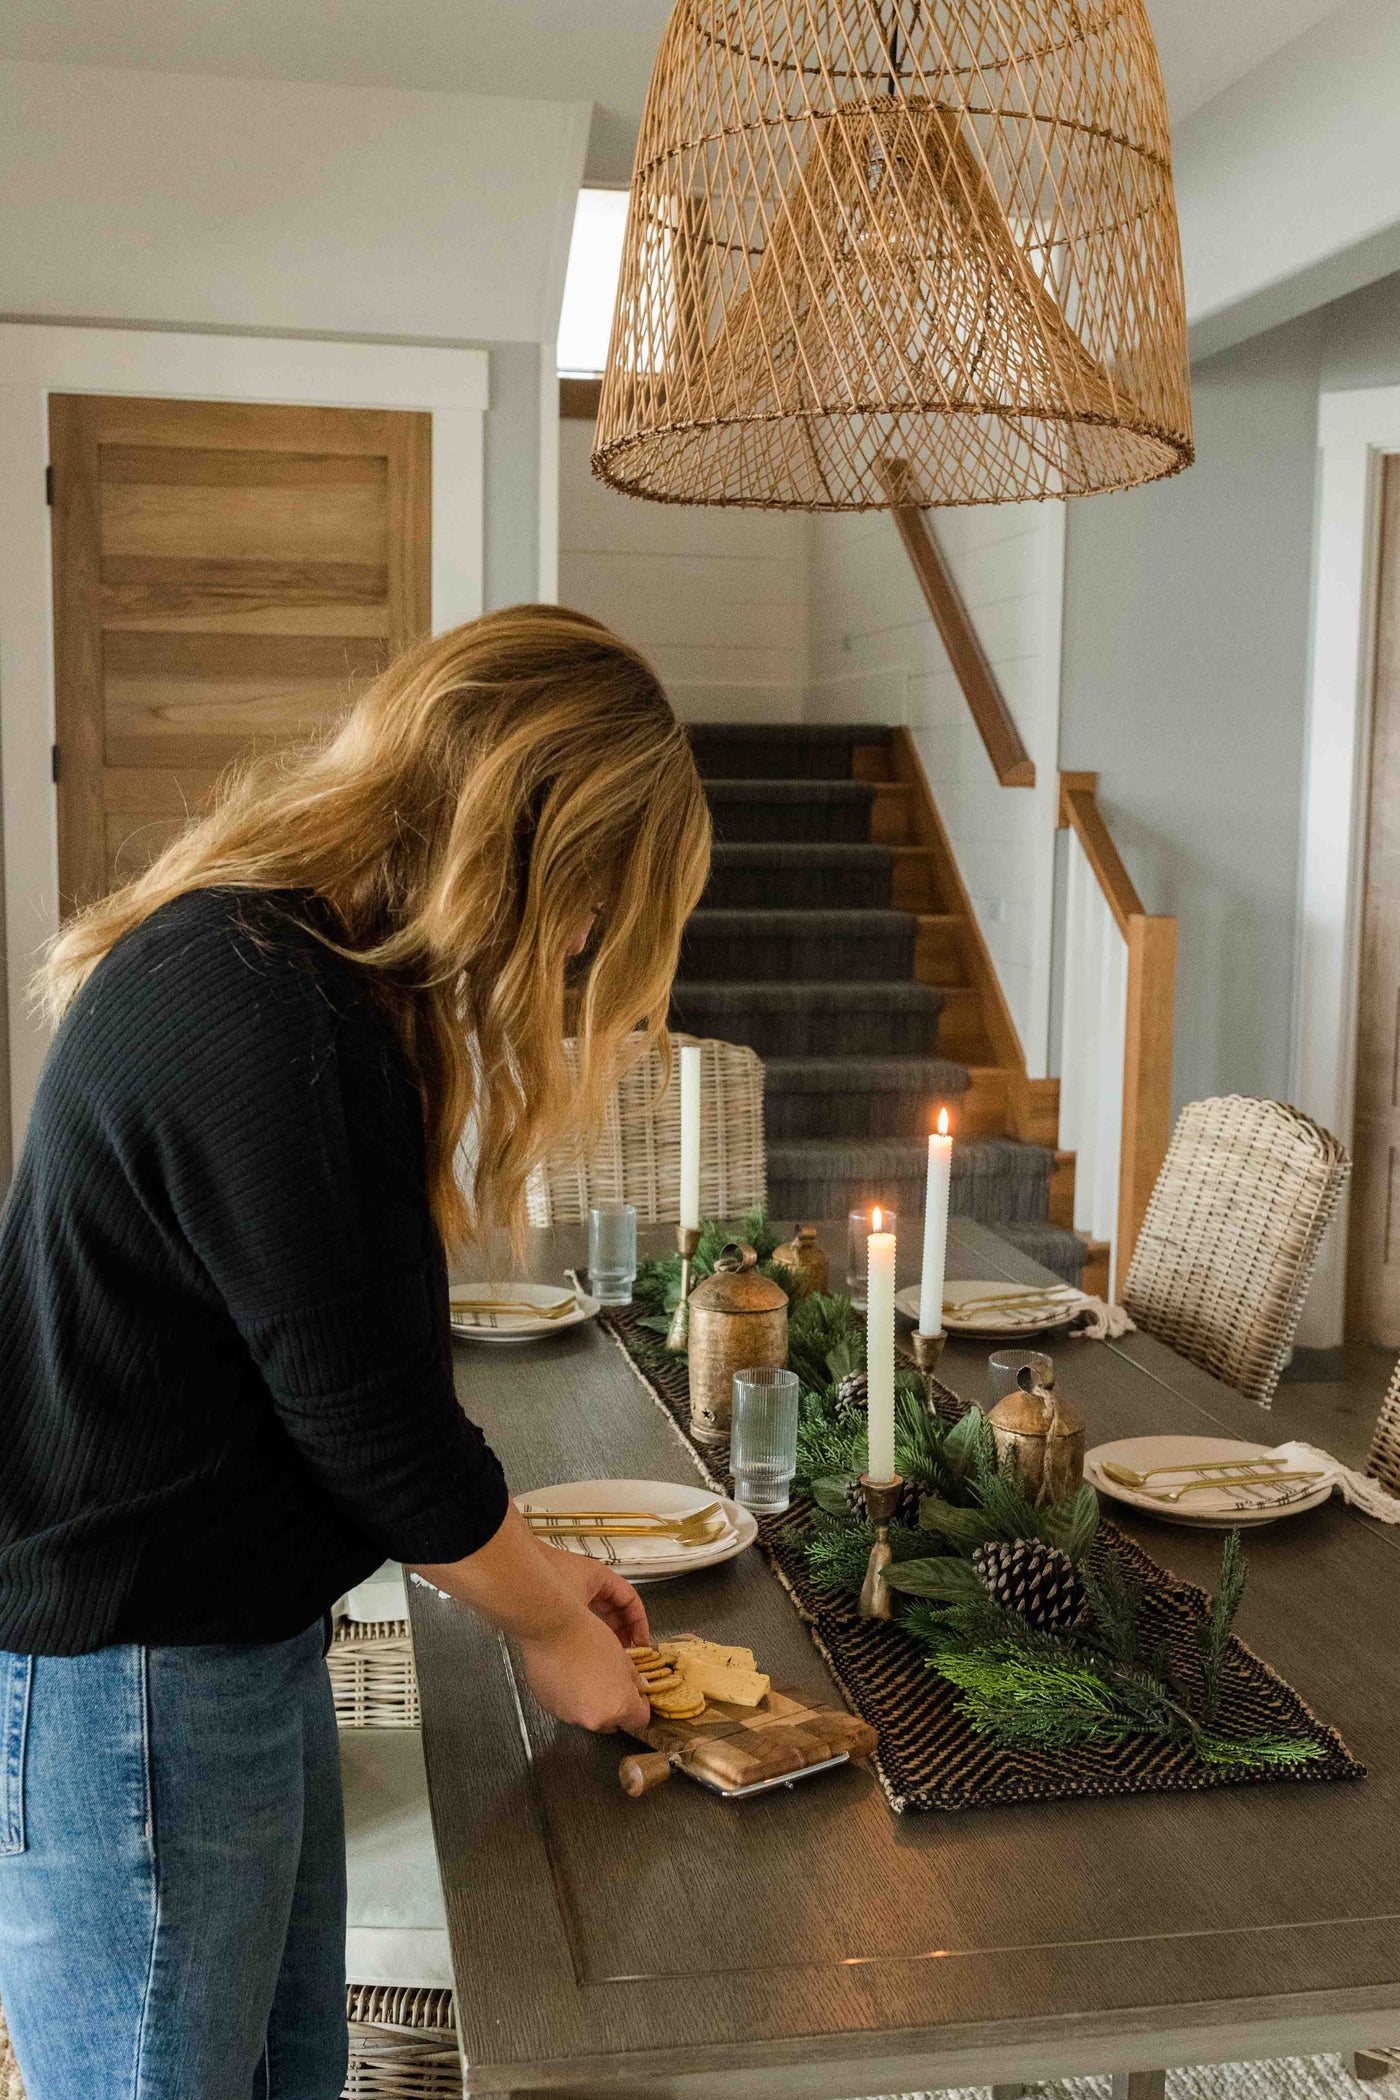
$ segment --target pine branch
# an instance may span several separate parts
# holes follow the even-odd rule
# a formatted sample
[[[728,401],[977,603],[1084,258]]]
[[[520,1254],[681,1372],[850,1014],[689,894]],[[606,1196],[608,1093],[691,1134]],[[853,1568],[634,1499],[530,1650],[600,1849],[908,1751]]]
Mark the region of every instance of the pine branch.
[[[1201,1720],[1207,1728],[1214,1723],[1217,1714],[1234,1621],[1244,1594],[1247,1572],[1239,1530],[1229,1532],[1223,1541],[1219,1582],[1211,1601],[1206,1619],[1199,1632],[1202,1672]]]

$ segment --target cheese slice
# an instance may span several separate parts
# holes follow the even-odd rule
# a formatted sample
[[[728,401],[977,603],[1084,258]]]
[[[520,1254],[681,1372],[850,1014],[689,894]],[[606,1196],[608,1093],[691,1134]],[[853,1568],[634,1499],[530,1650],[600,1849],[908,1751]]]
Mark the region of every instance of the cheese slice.
[[[689,1689],[701,1693],[703,1697],[755,1709],[770,1691],[771,1680],[766,1674],[736,1665],[716,1663],[688,1655],[683,1651],[675,1657],[675,1665]]]
[[[676,1662],[683,1656],[724,1667],[736,1667],[752,1672],[757,1668],[753,1652],[749,1648],[714,1643],[693,1635],[682,1635],[660,1643],[660,1653]]]

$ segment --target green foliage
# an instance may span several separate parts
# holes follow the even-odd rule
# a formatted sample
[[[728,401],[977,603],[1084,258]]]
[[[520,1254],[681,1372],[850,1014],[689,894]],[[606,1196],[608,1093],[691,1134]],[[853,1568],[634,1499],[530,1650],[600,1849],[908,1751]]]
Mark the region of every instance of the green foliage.
[[[850,1300],[842,1296],[815,1293],[790,1302],[788,1326],[788,1367],[796,1372],[805,1390],[824,1394],[851,1370],[861,1367],[864,1360],[864,1328]]]
[[[1044,1510],[1048,1543],[1057,1547],[1081,1569],[1088,1556],[1097,1532],[1100,1512],[1097,1494],[1089,1483],[1084,1482],[1073,1496]]]
[[[811,1579],[821,1587],[857,1595],[861,1589],[875,1537],[874,1527],[864,1522],[837,1522],[821,1518],[806,1550]],[[889,1530],[889,1542],[895,1563],[913,1559],[923,1552],[925,1543],[919,1533],[895,1524]]]
[[[1223,1544],[1220,1577],[1205,1620],[1199,1630],[1202,1677],[1202,1718],[1208,1725],[1214,1722],[1218,1708],[1224,1668],[1227,1659],[1234,1621],[1244,1594],[1246,1579],[1246,1566],[1239,1530],[1228,1533]]]
[[[936,1599],[948,1604],[970,1601],[981,1592],[981,1584],[971,1562],[959,1555],[911,1559],[889,1570],[889,1586],[904,1594],[927,1599]]]

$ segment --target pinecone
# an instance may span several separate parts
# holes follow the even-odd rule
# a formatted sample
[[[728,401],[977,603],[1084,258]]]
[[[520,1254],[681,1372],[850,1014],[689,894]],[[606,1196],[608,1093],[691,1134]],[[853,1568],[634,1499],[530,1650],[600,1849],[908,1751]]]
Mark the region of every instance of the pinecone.
[[[1033,1628],[1054,1633],[1069,1632],[1077,1625],[1085,1609],[1085,1591],[1076,1567],[1062,1551],[1033,1538],[1013,1541],[995,1540],[980,1545],[972,1555],[973,1565],[988,1595],[1005,1608],[1019,1613]]]
[[[917,1479],[905,1479],[902,1485],[898,1504],[891,1522],[910,1528],[918,1527],[921,1498],[932,1491],[928,1483]],[[853,1478],[848,1484],[846,1492],[848,1505],[853,1516],[863,1522],[866,1518],[866,1509],[862,1490],[858,1478]]]
[[[867,1409],[868,1399],[868,1380],[865,1370],[856,1369],[846,1374],[840,1381],[837,1387],[834,1404],[838,1418],[847,1418],[859,1412],[863,1417]]]

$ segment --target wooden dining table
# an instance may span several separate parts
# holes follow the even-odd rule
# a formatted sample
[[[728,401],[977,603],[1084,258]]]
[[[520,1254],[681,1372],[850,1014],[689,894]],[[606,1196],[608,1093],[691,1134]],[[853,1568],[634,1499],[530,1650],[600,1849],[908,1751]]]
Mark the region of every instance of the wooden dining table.
[[[533,1701],[503,1640],[431,1589],[410,1586],[432,1816],[444,1890],[468,2092],[550,2092],[644,2100],[827,2100],[982,2084],[1014,2089],[1068,2074],[1117,2073],[1119,2089],[1159,2067],[1400,2044],[1400,1534],[1333,1500],[1247,1535],[1249,1579],[1237,1629],[1369,1767],[1359,1783],[1290,1782],[955,1812],[892,1814],[870,1770],[848,1766],[746,1801],[727,1802],[680,1778],[637,1801],[618,1789],[620,1742],[557,1724]],[[458,1392],[499,1453],[516,1491],[600,1476],[696,1481],[693,1457],[602,1325],[592,1322],[533,1345],[457,1344]],[[1069,1339],[1054,1345],[1059,1382],[1089,1419],[1089,1444],[1146,1432],[1317,1439],[1286,1386],[1268,1415],[1147,1335],[1111,1342]],[[839,1705],[820,1655],[763,1555],[752,1549],[724,1566],[644,1590],[653,1628],[749,1645],[772,1675]],[[1220,1537],[1115,1508],[1112,1516],[1163,1565],[1207,1587],[1218,1567]],[[952,1222],[949,1277],[1044,1281],[1046,1273],[984,1227]],[[961,1397],[989,1404],[988,1345],[951,1341],[939,1375]],[[528,1273],[555,1282],[583,1253],[578,1230],[533,1233]],[[844,1265],[844,1224],[820,1232],[838,1278]],[[663,1252],[674,1236],[661,1228],[643,1246]]]

